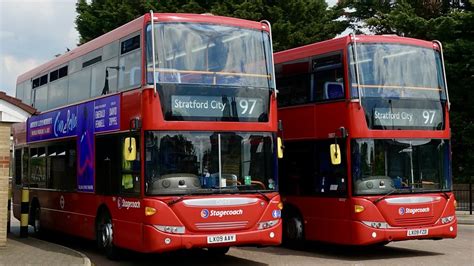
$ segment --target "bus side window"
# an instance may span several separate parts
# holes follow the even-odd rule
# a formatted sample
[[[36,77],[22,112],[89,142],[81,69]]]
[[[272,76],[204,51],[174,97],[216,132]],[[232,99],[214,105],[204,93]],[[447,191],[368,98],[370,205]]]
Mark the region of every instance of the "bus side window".
[[[95,162],[96,167],[95,172],[96,193],[102,195],[117,195],[119,192],[120,166],[120,158],[119,154],[121,154],[120,147],[121,147],[120,140],[120,135],[115,134],[109,135],[97,136],[95,140],[96,151]]]
[[[22,164],[21,166],[22,158],[22,149],[15,149],[14,157],[15,155],[14,162],[15,162],[14,166],[15,172],[14,180],[15,185],[21,185],[22,171]]]
[[[344,98],[344,90],[343,83],[344,85],[343,74],[342,57],[341,53],[332,54],[319,56],[312,59],[312,69],[314,77],[313,82],[313,101],[324,101],[331,100],[340,99]]]
[[[23,150],[22,161],[22,171],[21,180],[21,184],[26,185],[30,184],[29,183],[29,150],[28,148],[24,148]]]

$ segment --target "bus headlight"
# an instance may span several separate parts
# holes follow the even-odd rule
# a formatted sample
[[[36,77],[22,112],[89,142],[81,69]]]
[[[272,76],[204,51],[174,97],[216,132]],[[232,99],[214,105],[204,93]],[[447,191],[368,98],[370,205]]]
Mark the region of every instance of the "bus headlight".
[[[378,222],[366,221],[362,221],[362,223],[363,223],[367,226],[378,229],[386,229],[391,227],[387,224],[389,223],[383,222]]]
[[[268,221],[259,223],[258,230],[268,229],[269,228],[275,226],[278,222],[278,220],[270,220],[272,221]]]
[[[158,230],[166,233],[177,234],[184,234],[185,232],[185,227],[183,226],[172,226],[158,225],[154,225],[154,227]]]
[[[441,223],[444,224],[451,222],[454,220],[454,216],[449,216],[445,217],[442,217],[441,219]]]

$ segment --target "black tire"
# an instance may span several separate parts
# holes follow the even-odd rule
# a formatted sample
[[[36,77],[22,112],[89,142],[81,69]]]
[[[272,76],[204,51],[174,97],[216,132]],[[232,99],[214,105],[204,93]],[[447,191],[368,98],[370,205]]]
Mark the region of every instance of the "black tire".
[[[295,247],[299,246],[303,243],[304,239],[304,225],[301,216],[293,212],[288,215],[288,216],[283,218],[283,240],[284,244],[291,247]]]
[[[115,260],[120,258],[119,254],[120,254],[119,248],[116,247],[113,242],[113,227],[112,220],[111,216],[107,210],[101,212],[98,217],[96,223],[96,239],[99,249],[104,250],[105,253],[108,259]]]
[[[210,255],[214,257],[215,256],[223,256],[229,251],[230,247],[216,247],[214,248],[208,248],[208,251]]]

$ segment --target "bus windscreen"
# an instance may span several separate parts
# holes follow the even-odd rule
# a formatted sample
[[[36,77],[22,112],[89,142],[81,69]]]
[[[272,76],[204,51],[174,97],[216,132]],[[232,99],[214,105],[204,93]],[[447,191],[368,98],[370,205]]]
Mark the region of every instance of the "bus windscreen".
[[[146,170],[147,186],[146,193],[150,195],[192,194],[215,193],[221,192],[230,193],[236,193],[262,191],[276,191],[276,184],[274,166],[275,157],[274,138],[273,133],[251,132],[176,132],[148,131],[146,135]]]
[[[268,32],[229,26],[198,23],[159,23],[154,26],[155,43],[160,45],[155,45],[155,69],[153,66],[151,35],[151,25],[147,29],[147,83],[153,83],[153,71],[155,70],[155,83],[174,83],[242,86],[269,88],[273,87],[271,72],[272,60],[270,36]]]

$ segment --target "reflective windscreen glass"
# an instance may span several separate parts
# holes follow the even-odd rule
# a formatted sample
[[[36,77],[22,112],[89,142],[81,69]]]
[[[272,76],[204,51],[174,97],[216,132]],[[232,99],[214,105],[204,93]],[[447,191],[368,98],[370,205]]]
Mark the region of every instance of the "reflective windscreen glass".
[[[384,43],[357,43],[355,52],[353,45],[349,46],[349,53],[351,85],[351,93],[352,97],[358,97],[356,72],[358,72],[358,78],[360,85],[361,97],[372,98],[396,98],[425,99],[436,100],[445,99],[445,88],[439,50],[407,45]]]
[[[267,32],[236,27],[212,24],[190,23],[160,23],[155,25],[154,35],[155,39],[155,83],[176,83],[218,85],[247,86],[269,88],[273,86],[271,73],[272,57],[270,45],[270,38]],[[147,77],[148,83],[153,83],[153,63],[151,41],[151,26],[147,27],[147,63],[148,73]]]
[[[450,154],[449,141],[440,139],[358,139],[351,142],[352,171],[354,194],[360,195],[385,194],[393,191],[397,193],[410,193],[436,191],[450,191],[452,184],[450,171]]]
[[[272,191],[276,189],[276,184],[274,167],[275,163],[274,138],[272,133],[253,132],[249,133],[211,132],[165,132],[151,131],[146,133],[146,173],[147,183],[146,188],[147,194],[153,195],[158,194],[183,194],[254,191]]]

